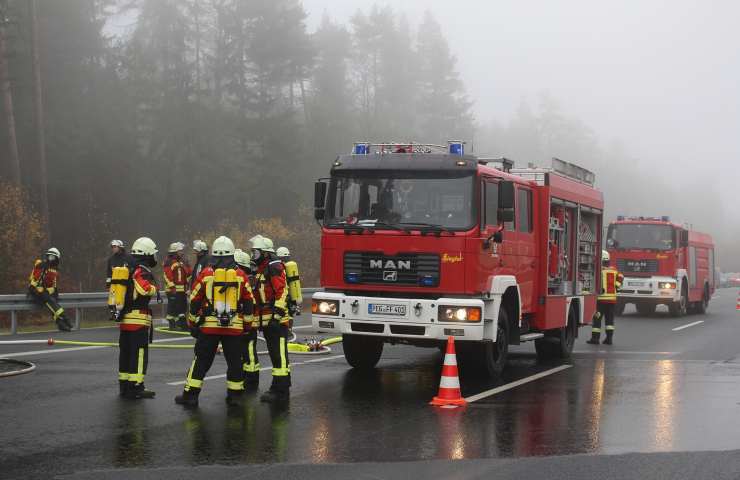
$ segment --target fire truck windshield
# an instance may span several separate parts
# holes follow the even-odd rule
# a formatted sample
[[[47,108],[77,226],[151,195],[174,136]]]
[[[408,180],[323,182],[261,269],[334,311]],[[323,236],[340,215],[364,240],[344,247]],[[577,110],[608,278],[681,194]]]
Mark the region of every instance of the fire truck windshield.
[[[609,226],[607,238],[607,247],[622,250],[638,249],[645,250],[670,250],[674,248],[674,228],[668,225],[629,223],[622,224],[613,224]]]
[[[326,226],[358,225],[366,228],[423,224],[451,230],[467,230],[474,226],[474,182],[472,174],[456,175],[449,172],[432,173],[428,172],[400,171],[389,172],[385,171],[360,172],[345,171],[331,179],[328,196]]]

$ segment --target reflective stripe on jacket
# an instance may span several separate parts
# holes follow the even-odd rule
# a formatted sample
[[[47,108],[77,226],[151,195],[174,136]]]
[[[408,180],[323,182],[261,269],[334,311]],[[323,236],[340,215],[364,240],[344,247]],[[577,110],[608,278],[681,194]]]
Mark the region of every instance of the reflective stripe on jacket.
[[[153,275],[150,269],[142,265],[138,265],[135,269],[131,279],[131,284],[134,288],[129,288],[126,293],[126,302],[119,326],[120,330],[129,331],[134,331],[143,328],[147,328],[151,326],[152,313],[149,307],[149,303],[156,294],[157,290]]]
[[[601,293],[598,298],[598,301],[606,303],[616,303],[617,299],[617,293],[621,288],[623,279],[623,275],[615,269],[611,267],[602,267],[602,274]]]

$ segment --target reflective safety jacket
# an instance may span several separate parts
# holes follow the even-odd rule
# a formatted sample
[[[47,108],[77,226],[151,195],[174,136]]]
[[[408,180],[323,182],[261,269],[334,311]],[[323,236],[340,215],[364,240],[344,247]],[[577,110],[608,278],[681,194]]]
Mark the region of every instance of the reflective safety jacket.
[[[188,279],[191,273],[190,268],[186,263],[177,256],[173,255],[167,257],[164,263],[163,268],[165,285],[165,289],[168,294],[180,293],[186,291],[188,284]]]
[[[152,312],[149,306],[150,301],[157,293],[157,289],[151,269],[144,265],[140,264],[136,266],[127,286],[124,307],[122,311],[121,318],[119,325],[120,330],[127,331],[133,331],[151,327]]]
[[[215,266],[207,266],[201,273],[194,283],[190,297],[190,314],[187,322],[191,327],[195,326],[199,327],[202,333],[213,335],[240,335],[251,326],[253,310],[253,296],[247,275],[235,265],[221,267]]]
[[[296,262],[292,260],[284,262],[288,292],[288,302],[294,304],[301,305],[303,302],[300,277],[298,266]]]
[[[623,280],[623,275],[615,269],[611,267],[602,267],[602,272],[601,293],[598,298],[598,302],[609,303],[616,303],[617,299],[617,293],[621,288]]]
[[[57,291],[57,286],[58,272],[56,268],[49,263],[40,259],[36,259],[34,265],[34,267],[29,277],[29,286],[38,293],[43,293],[45,289],[50,295],[54,295]]]
[[[281,260],[268,258],[259,264],[254,278],[255,286],[254,297],[255,295],[255,315],[264,327],[271,321],[275,320],[281,323],[288,323],[290,320],[287,307],[288,292],[286,280],[285,268]]]

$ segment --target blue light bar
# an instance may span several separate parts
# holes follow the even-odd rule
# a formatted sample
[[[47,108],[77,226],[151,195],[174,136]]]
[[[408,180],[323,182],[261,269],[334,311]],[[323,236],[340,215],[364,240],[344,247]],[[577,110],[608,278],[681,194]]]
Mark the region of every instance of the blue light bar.
[[[668,216],[663,216],[662,215],[661,220],[665,222],[669,222],[670,221],[670,217]]]
[[[464,155],[464,142],[453,141],[449,141],[451,142],[448,142],[449,148],[449,153],[453,155],[457,155],[462,156]]]
[[[369,154],[369,144],[363,143],[359,143],[354,145],[354,154],[361,155],[365,155]]]
[[[350,272],[345,275],[345,281],[348,283],[359,283],[360,277],[359,273],[354,272]]]

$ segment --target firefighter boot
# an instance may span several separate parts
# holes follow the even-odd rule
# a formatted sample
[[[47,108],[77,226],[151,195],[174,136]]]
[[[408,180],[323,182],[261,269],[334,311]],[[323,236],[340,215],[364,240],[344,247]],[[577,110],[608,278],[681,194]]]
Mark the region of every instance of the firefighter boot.
[[[190,390],[185,390],[182,394],[175,397],[175,403],[183,406],[187,408],[194,408],[198,406],[198,397],[200,392],[200,388],[192,388],[191,386]]]
[[[278,390],[270,389],[261,396],[260,399],[261,402],[275,404],[287,403],[289,400],[289,390]]]
[[[129,382],[129,386],[124,394],[124,398],[133,400],[144,399],[151,399],[155,397],[155,392],[146,390],[143,383],[136,384],[135,382]]]
[[[172,331],[176,330],[177,328],[176,322],[174,318],[170,317],[167,318],[168,326],[169,330]]]
[[[62,313],[56,320],[56,323],[57,327],[60,331],[69,332],[72,330],[72,326],[68,318]]]
[[[613,330],[608,330],[606,333],[606,337],[603,342],[603,344],[608,345],[612,345]]]
[[[259,374],[247,373],[245,376],[244,385],[244,389],[245,393],[249,394],[256,393],[259,387]]]
[[[227,390],[226,402],[228,406],[242,406],[244,397],[244,390]]]
[[[180,330],[181,331],[188,332],[189,330],[187,324],[185,315],[179,315],[176,322],[176,329]]]
[[[592,334],[591,339],[586,342],[586,343],[594,345],[598,345],[599,344],[599,340],[600,334],[597,332],[592,332]]]

